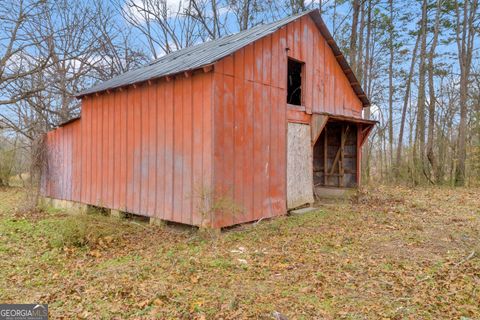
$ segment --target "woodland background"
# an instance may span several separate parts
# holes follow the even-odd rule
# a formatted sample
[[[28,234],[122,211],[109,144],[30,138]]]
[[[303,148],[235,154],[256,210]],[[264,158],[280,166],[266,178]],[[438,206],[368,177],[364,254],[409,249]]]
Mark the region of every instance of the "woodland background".
[[[378,125],[364,148],[364,181],[416,185],[436,184],[440,185],[473,186],[480,184],[480,12],[477,0],[456,1],[452,0],[323,0],[318,1],[286,0],[123,0],[84,1],[66,0],[2,0],[0,4],[0,185],[7,185],[11,177],[16,175],[27,182],[36,170],[39,141],[46,131],[79,114],[79,102],[73,97],[75,93],[175,50],[213,39],[309,9],[319,8],[330,30],[372,102],[372,106],[364,110],[364,117],[379,120]]]

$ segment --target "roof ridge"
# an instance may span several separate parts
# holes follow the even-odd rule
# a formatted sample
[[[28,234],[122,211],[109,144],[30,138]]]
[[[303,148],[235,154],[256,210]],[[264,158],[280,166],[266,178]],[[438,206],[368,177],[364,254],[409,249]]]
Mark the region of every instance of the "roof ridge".
[[[82,96],[149,80],[179,73],[183,71],[193,70],[215,62],[257,40],[274,32],[286,24],[303,16],[319,10],[317,9],[311,9],[284,18],[279,20],[264,24],[259,24],[252,28],[225,36],[217,39],[201,43],[172,52],[135,69],[133,69],[102,82],[82,91],[75,96],[78,98]]]
[[[265,28],[272,25],[281,24],[285,21],[289,21],[291,19],[295,19],[309,13],[317,9],[312,9],[305,11],[301,12],[294,15],[288,16],[276,21],[272,21],[267,23],[260,23],[250,28],[237,32],[225,35],[221,37],[216,39],[212,39],[199,43],[171,52],[151,61],[147,65],[154,65],[163,60],[167,57],[173,54],[179,55],[183,52],[187,52],[192,51],[195,49],[199,49],[203,46],[210,45],[221,42],[233,37],[238,36],[250,34],[262,28]],[[224,46],[229,43],[226,43],[219,46]]]

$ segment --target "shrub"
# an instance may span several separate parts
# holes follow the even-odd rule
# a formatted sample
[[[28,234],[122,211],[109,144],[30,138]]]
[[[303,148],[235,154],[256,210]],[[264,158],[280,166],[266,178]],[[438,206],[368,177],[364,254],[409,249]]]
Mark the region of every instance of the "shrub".
[[[116,238],[121,234],[118,222],[113,219],[104,216],[88,215],[79,214],[65,217],[65,218],[56,220],[51,226],[52,229],[50,233],[50,244],[54,247],[94,247],[100,244],[102,245],[110,242]]]

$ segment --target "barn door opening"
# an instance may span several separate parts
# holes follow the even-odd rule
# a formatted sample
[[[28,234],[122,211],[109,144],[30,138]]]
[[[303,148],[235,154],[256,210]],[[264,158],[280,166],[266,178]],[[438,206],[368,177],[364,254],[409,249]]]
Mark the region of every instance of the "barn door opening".
[[[321,194],[324,188],[351,188],[358,186],[358,172],[359,168],[358,163],[359,159],[358,154],[357,124],[343,121],[335,121],[329,120],[326,124],[322,132],[316,141],[313,150],[313,179],[315,194]]]
[[[314,202],[313,191],[312,148],[311,141],[311,126],[303,123],[292,123],[288,122],[287,133],[287,209],[293,209]]]

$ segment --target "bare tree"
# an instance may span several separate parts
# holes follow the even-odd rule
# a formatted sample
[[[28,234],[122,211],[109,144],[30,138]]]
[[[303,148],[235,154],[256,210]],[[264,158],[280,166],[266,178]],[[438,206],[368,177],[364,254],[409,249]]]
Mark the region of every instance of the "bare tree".
[[[434,179],[434,181],[438,183],[440,179],[438,172],[438,166],[433,147],[434,143],[435,112],[436,106],[436,99],[434,81],[435,66],[434,65],[434,58],[438,41],[438,37],[440,25],[441,9],[441,0],[437,0],[435,19],[434,26],[433,37],[428,56],[428,75],[429,97],[428,122],[427,144],[426,149],[426,154],[431,166]]]
[[[416,174],[418,170],[424,171],[425,138],[425,108],[426,98],[425,94],[426,66],[426,58],[428,27],[427,29],[428,22],[427,7],[428,7],[427,0],[423,0],[422,5],[421,32],[420,55],[419,64],[418,85],[417,110],[417,119],[414,144],[413,149],[414,168],[413,169],[415,182],[418,179]]]
[[[467,117],[469,84],[469,80],[471,69],[472,58],[475,36],[479,26],[474,24],[479,21],[478,6],[478,0],[465,0],[461,9],[457,0],[455,2],[456,40],[458,51],[458,57],[460,69],[460,97],[459,101],[460,107],[460,119],[458,135],[458,165],[455,174],[455,185],[461,186],[465,184],[466,151],[467,129]]]
[[[350,62],[352,69],[355,70],[357,69],[356,65],[357,45],[357,36],[358,38],[357,32],[358,22],[360,10],[360,0],[353,0],[353,4],[352,7],[353,11],[352,20],[351,30],[350,41],[350,51],[349,49]]]
[[[263,14],[265,11],[266,4],[262,1],[256,0],[228,0],[228,7],[235,17],[239,30],[242,31],[254,26],[263,20],[264,17]]]
[[[35,47],[45,42],[51,35],[38,32],[38,27],[41,23],[42,15],[43,1],[6,0],[0,2],[0,90],[0,105],[6,105],[15,103],[42,89],[41,87],[30,87],[26,86],[22,79],[33,75],[42,71],[47,65],[50,59],[49,55],[43,56],[36,55]]]
[[[403,104],[401,114],[400,126],[399,133],[398,144],[396,152],[396,158],[394,170],[396,171],[397,178],[399,174],[399,168],[402,162],[402,153],[404,137],[405,126],[407,114],[407,109],[409,105],[410,98],[411,92],[411,86],[413,78],[416,63],[417,53],[421,37],[421,33],[418,33],[415,45],[411,55],[412,56],[409,71],[407,75],[405,93],[404,92]]]
[[[393,0],[389,0],[389,17],[388,30],[389,38],[388,42],[389,52],[388,77],[389,88],[388,99],[388,130],[389,152],[389,158],[391,165],[393,162],[393,103],[394,89],[393,76],[394,52],[394,26],[393,15],[394,11],[393,4]]]

